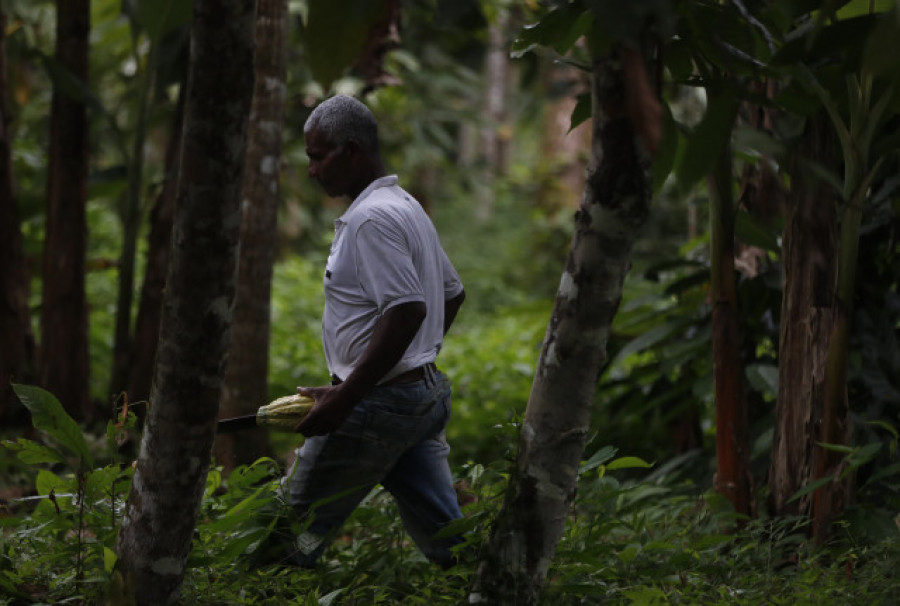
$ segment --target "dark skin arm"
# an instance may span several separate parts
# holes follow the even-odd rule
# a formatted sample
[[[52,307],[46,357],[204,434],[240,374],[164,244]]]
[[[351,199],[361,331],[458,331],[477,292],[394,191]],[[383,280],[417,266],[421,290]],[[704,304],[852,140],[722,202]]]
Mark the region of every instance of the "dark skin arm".
[[[307,388],[298,387],[298,395],[311,397],[317,402],[310,413],[295,426],[294,430],[306,436],[324,435],[338,428],[365,394],[372,390],[387,372],[398,363],[415,336],[427,313],[424,302],[410,302],[397,305],[387,310],[376,324],[371,340],[360,361],[349,376],[339,385]]]
[[[446,334],[454,321],[458,312],[464,301],[466,296],[465,291],[461,291],[456,297],[445,301],[444,310],[444,318],[443,333]]]

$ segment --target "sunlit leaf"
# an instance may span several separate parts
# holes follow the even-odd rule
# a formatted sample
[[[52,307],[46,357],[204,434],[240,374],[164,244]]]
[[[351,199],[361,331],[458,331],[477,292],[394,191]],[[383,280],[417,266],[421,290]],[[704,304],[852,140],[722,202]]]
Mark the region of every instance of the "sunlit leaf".
[[[649,468],[653,465],[638,457],[632,456],[626,456],[614,460],[607,464],[607,469],[611,471],[613,470],[635,468]]]
[[[117,556],[115,552],[104,544],[103,549],[103,554],[104,570],[108,575],[114,570],[115,564],[117,560]]]
[[[44,496],[49,495],[52,491],[58,498],[62,494],[74,491],[74,480],[66,478],[62,478],[50,471],[45,469],[39,470],[35,480],[35,487],[38,495]]]
[[[607,445],[599,450],[580,466],[578,471],[579,475],[596,468],[605,463],[614,457],[617,451],[617,448]]]

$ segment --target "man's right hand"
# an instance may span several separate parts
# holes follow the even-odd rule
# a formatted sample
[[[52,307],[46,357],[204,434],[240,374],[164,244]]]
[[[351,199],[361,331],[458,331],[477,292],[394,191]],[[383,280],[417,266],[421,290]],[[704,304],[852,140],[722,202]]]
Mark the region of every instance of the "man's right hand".
[[[340,386],[304,387],[298,387],[297,391],[299,395],[313,398],[315,402],[313,409],[294,427],[294,431],[302,434],[307,437],[327,434],[337,429],[344,422],[358,402],[358,398],[349,393]]]

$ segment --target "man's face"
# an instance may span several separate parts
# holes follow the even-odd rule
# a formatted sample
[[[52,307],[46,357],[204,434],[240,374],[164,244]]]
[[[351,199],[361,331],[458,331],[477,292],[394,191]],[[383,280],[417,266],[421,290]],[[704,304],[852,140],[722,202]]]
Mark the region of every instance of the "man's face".
[[[318,182],[329,196],[338,197],[346,194],[350,168],[345,154],[346,146],[335,146],[321,133],[316,128],[306,133],[306,152],[309,159],[308,176]]]

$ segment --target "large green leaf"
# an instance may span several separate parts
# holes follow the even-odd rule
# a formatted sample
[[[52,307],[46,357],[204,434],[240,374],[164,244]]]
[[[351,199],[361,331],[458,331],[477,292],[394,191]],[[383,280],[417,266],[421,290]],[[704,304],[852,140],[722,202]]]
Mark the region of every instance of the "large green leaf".
[[[83,434],[77,423],[67,414],[56,397],[45,390],[38,387],[18,384],[13,384],[13,388],[16,394],[32,415],[32,422],[35,428],[45,432],[81,460],[83,467],[88,468],[92,467],[93,459]]]
[[[310,68],[314,78],[327,91],[331,86],[359,57],[372,27],[383,17],[385,3],[368,0],[345,0],[341,2],[334,2],[330,0],[309,0],[307,18],[302,33]]]

